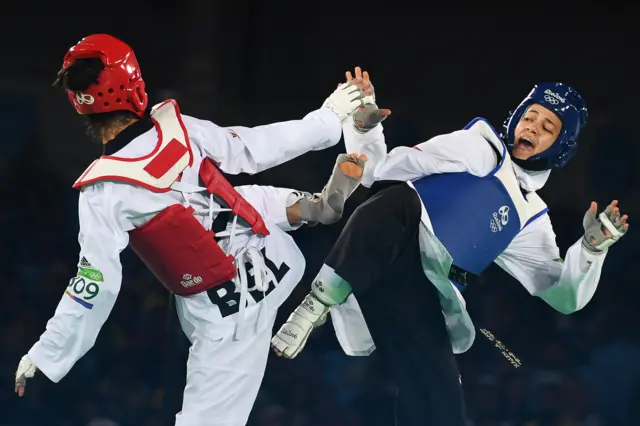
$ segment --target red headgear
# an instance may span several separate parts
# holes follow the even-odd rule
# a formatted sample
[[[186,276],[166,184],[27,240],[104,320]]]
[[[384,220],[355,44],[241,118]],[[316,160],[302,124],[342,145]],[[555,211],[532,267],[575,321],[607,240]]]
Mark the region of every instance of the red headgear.
[[[134,53],[130,46],[116,38],[106,34],[95,34],[84,38],[76,45],[70,48],[64,59],[63,68],[70,66],[75,60],[83,58],[100,58],[105,67],[99,76],[98,81],[83,92],[68,92],[69,99],[79,114],[91,114],[122,110],[130,111],[142,118],[148,103],[148,97],[145,91],[145,84],[141,76],[140,68]]]

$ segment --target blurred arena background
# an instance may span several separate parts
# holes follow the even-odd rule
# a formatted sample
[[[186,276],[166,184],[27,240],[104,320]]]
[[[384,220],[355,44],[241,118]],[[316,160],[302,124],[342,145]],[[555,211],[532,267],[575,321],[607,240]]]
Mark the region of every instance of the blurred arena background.
[[[591,115],[578,155],[567,168],[555,172],[542,194],[549,205],[560,248],[564,250],[582,234],[581,221],[591,199],[603,204],[616,197],[629,216],[632,230],[640,214],[638,50],[638,5],[577,4],[548,6],[536,1],[504,5],[451,3],[335,4],[270,0],[93,2],[66,0],[57,2],[6,4],[0,18],[0,133],[3,139],[0,154],[0,276],[2,287],[0,426],[172,426],[173,415],[179,410],[188,345],[175,322],[167,335],[168,297],[128,249],[123,255],[125,276],[119,300],[95,346],[58,385],[41,376],[30,382],[28,396],[19,400],[12,392],[13,374],[19,359],[42,332],[77,264],[77,193],[70,185],[101,149],[84,138],[83,128],[62,94],[50,87],[67,49],[89,33],[107,32],[128,42],[137,52],[152,103],[171,97],[177,99],[183,112],[224,125],[256,125],[297,118],[318,107],[344,77],[344,72],[358,65],[370,71],[380,105],[394,112],[384,125],[390,147],[415,143],[461,128],[475,116],[485,116],[497,127],[537,81],[557,80],[573,85],[585,96]],[[636,426],[640,424],[640,343],[638,298],[640,239],[635,229],[610,253],[597,294],[585,309],[569,317],[557,313],[496,268],[485,275],[482,284],[464,294],[473,316],[494,332],[523,361],[523,368],[515,369],[480,335],[471,350],[459,358],[473,426]],[[375,357],[349,358],[341,352],[328,326],[315,333],[307,349],[293,362],[272,357],[250,424],[258,426],[390,426],[393,390],[382,378]],[[313,153],[253,177],[231,177],[233,183],[260,183],[320,191],[343,144],[332,149]],[[304,229],[293,234],[308,259],[307,274],[282,311],[277,328],[308,291],[309,284],[345,220],[336,226]],[[349,202],[351,211],[362,196],[359,190]]]

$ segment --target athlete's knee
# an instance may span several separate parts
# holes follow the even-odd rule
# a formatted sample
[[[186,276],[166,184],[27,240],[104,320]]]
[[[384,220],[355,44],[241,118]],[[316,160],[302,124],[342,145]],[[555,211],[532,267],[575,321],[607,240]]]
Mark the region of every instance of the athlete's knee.
[[[422,212],[422,204],[417,192],[413,188],[406,184],[391,188],[395,191],[394,196],[396,198],[398,205],[402,206],[402,211],[411,219],[420,219]]]
[[[422,212],[422,204],[415,190],[402,181],[397,184],[387,187],[379,191],[358,208],[354,214],[361,210],[360,214],[364,211],[374,215],[379,219],[377,224],[382,225],[389,220],[399,220],[403,222],[413,222],[418,223]]]

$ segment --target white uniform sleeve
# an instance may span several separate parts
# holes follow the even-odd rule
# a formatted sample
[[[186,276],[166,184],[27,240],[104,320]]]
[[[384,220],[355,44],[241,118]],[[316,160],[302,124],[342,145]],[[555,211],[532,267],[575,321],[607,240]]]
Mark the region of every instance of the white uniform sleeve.
[[[303,224],[298,224],[292,225],[288,222],[286,210],[289,196],[297,191],[291,189],[268,186],[246,185],[235,187],[235,188],[261,215],[264,219],[276,225],[284,231],[291,231],[299,228]]]
[[[519,281],[531,294],[539,297],[561,313],[568,314],[575,312],[583,308],[592,298],[596,290],[600,277],[606,253],[594,254],[584,249],[580,239],[570,247],[563,262],[561,258],[549,216],[543,215],[522,231],[496,261],[499,266]]]
[[[240,126],[228,127],[220,127],[209,121],[199,120],[192,117],[183,116],[191,137],[196,139],[206,156],[214,160],[223,171],[231,174],[246,173],[253,174],[286,162],[312,150],[320,150],[336,145],[341,137],[341,126],[338,117],[327,108],[321,108],[310,113],[300,120],[294,120],[249,128]]]
[[[120,252],[128,245],[128,235],[118,222],[113,201],[109,202],[109,192],[104,190],[104,184],[96,184],[85,188],[79,195],[79,217],[80,231],[79,236],[80,252],[77,276],[71,279],[53,316],[48,322],[45,331],[27,354],[38,368],[53,382],[57,382],[65,376],[73,366],[93,345],[102,326],[111,312],[120,289],[122,277],[121,273]]]
[[[381,123],[365,134],[361,134],[354,129],[352,120],[347,120],[343,126],[343,130],[347,152],[367,155],[368,159],[363,179],[363,185],[369,187],[376,181],[383,180],[393,180],[408,181],[432,174],[463,172],[468,172],[476,176],[485,176],[491,172],[497,163],[497,155],[486,140],[479,133],[466,130],[461,130],[451,133],[437,136],[412,148],[405,146],[397,147],[387,154],[387,149]]]

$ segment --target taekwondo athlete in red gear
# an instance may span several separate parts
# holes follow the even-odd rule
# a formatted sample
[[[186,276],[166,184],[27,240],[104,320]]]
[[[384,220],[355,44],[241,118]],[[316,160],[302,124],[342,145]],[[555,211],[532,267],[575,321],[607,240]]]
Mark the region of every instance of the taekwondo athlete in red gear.
[[[271,341],[279,355],[292,358],[302,350],[314,326],[320,326],[330,311],[337,338],[348,355],[368,355],[376,348],[398,384],[398,426],[433,424],[466,425],[460,378],[454,356],[470,349],[476,334],[462,294],[493,261],[516,279],[532,294],[539,297],[561,313],[570,314],[583,308],[595,293],[608,250],[628,231],[628,217],[621,212],[615,200],[599,214],[597,204],[592,202],[583,219],[584,234],[571,246],[562,260],[546,205],[536,193],[545,184],[553,167],[563,167],[576,152],[578,135],[587,122],[587,109],[581,94],[563,83],[537,84],[506,121],[501,135],[485,119],[477,118],[462,130],[432,138],[414,147],[401,146],[387,153],[381,122],[386,115],[373,104],[364,107],[342,126],[348,151],[367,154],[369,161],[362,184],[371,187],[370,197],[353,213],[312,285],[312,291]]]
[[[39,371],[55,382],[61,380],[94,343],[117,298],[122,278],[120,252],[129,244],[167,290],[176,295],[176,304],[182,328],[192,343],[183,407],[176,420],[178,425],[245,424],[262,379],[275,312],[301,278],[305,265],[303,256],[286,231],[309,222],[332,223],[339,219],[343,203],[360,181],[345,172],[352,164],[362,172],[365,157],[339,156],[329,183],[321,194],[313,196],[289,189],[260,186],[232,187],[222,173],[257,173],[308,152],[334,146],[341,137],[341,123],[362,104],[366,93],[356,85],[342,85],[325,102],[323,106],[302,119],[251,128],[241,127],[226,128],[182,114],[175,100],[166,100],[148,110],[148,98],[135,54],[128,45],[109,35],[99,34],[86,37],[68,51],[55,84],[65,90],[76,111],[88,120],[90,132],[103,143],[103,155],[89,166],[73,186],[79,190],[80,251],[77,276],[71,279],[44,333],[23,358],[16,373],[16,391],[22,396],[26,380]],[[219,231],[213,229],[216,219],[222,218]]]

